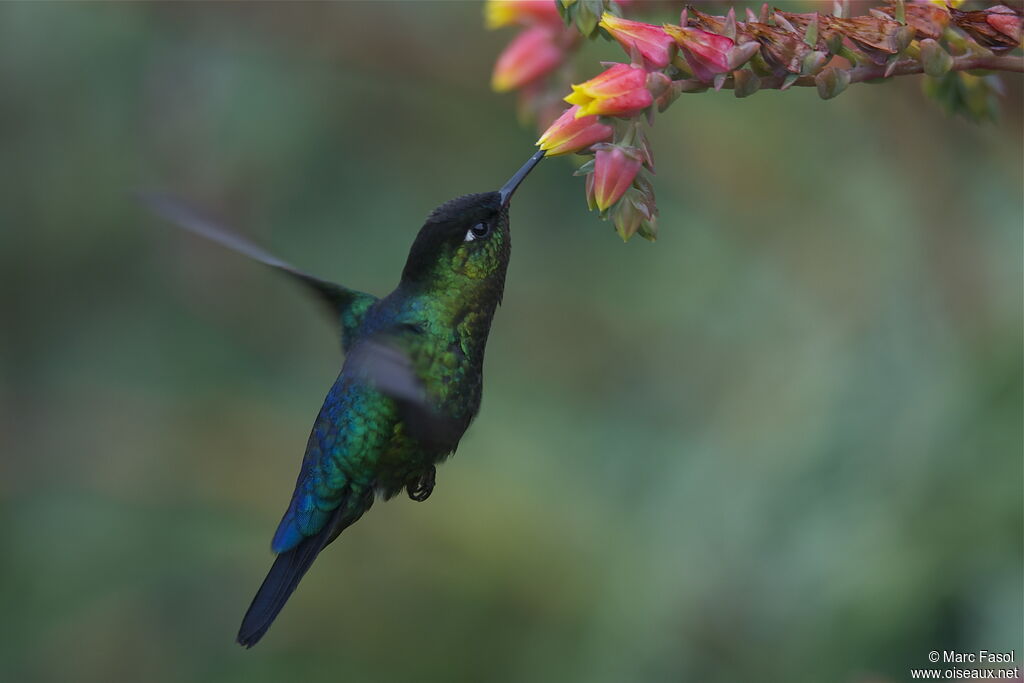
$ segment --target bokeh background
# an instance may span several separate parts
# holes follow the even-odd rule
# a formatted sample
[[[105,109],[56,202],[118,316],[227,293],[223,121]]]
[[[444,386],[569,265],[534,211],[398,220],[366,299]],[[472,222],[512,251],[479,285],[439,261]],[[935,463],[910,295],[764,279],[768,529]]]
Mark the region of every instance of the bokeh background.
[[[1022,118],[1020,77],[1010,77],[1001,122],[980,127],[948,116],[921,95],[919,79],[855,88],[826,103],[812,91],[687,95],[655,123],[661,240],[624,244],[586,209],[580,182],[565,160],[545,161],[520,191],[513,210],[514,256],[487,355],[484,409],[427,503],[382,503],[322,555],[264,642],[248,653],[232,643],[238,622],[270,563],[269,538],[289,495],[311,422],[341,363],[332,325],[309,299],[274,273],[147,216],[128,196],[136,188],[168,189],[199,203],[303,268],[377,294],[393,288],[418,225],[433,206],[454,195],[495,188],[530,155],[535,131],[516,123],[513,99],[488,92],[491,63],[511,34],[485,32],[476,3],[2,4],[0,24],[0,678],[11,681],[904,681],[933,649],[1016,650],[1022,665]],[[620,53],[611,45],[585,52],[584,71]]]

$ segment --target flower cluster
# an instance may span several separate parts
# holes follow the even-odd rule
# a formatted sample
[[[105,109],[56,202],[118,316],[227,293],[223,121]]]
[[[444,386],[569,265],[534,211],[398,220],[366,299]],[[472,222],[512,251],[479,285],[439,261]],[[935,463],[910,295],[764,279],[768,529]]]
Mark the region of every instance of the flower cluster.
[[[521,118],[534,119],[546,126],[559,114],[561,94],[571,81],[551,82],[576,47],[581,37],[578,31],[564,24],[554,0],[489,0],[485,6],[485,24],[490,29],[500,29],[511,26],[521,29],[496,60],[492,75],[492,88],[497,92],[518,91]]]
[[[1024,11],[1003,5],[972,11],[958,10],[959,1],[892,0],[862,16],[848,16],[847,0],[837,0],[835,14],[789,13],[762,6],[759,15],[747,9],[745,21],[739,21],[733,9],[723,16],[708,15],[692,7],[683,10],[678,24],[650,24],[622,17],[623,0],[490,0],[486,10],[488,26],[521,25],[525,28],[498,59],[492,84],[497,91],[519,89],[530,112],[546,127],[537,144],[550,156],[574,153],[594,156],[576,171],[585,178],[587,204],[611,222],[625,241],[635,234],[655,239],[658,214],[650,178],[654,171],[653,156],[643,130],[682,94],[729,87],[737,97],[746,97],[763,88],[815,87],[823,100],[838,96],[850,83],[924,72],[931,78],[928,90],[951,109],[979,119],[989,116],[995,88],[994,77],[974,77],[965,70],[1003,65],[1006,70],[1024,70],[1023,64],[998,61],[1004,53],[1020,48]],[[552,95],[558,84],[537,85],[564,64],[583,36],[613,39],[627,55],[629,62],[605,64],[605,70],[587,81],[562,85],[572,91],[562,99]],[[551,111],[558,98],[571,106]]]
[[[581,167],[577,173],[585,176],[587,204],[613,223],[619,235],[626,241],[636,233],[648,239],[656,238],[658,213],[650,176],[654,171],[651,151],[642,130],[642,114],[651,122],[655,108],[664,111],[681,91],[673,84],[673,77],[686,74],[710,83],[718,74],[724,74],[751,56],[751,49],[737,46],[734,40],[702,29],[683,25],[654,25],[627,19],[605,11],[595,26],[616,41],[630,57],[630,63],[611,63],[603,72],[591,79],[571,86],[572,92],[563,99],[571,105],[541,136],[538,145],[550,155],[571,153],[594,154],[594,159]]]

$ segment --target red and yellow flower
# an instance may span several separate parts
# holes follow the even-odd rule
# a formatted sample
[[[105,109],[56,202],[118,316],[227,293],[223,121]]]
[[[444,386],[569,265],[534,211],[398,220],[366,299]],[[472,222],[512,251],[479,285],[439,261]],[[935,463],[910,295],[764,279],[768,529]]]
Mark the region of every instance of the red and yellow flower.
[[[485,20],[487,29],[495,29],[510,25],[529,25],[544,24],[555,26],[560,26],[562,21],[555,4],[554,0],[488,0],[484,8]]]
[[[549,156],[553,156],[581,151],[596,143],[608,141],[612,136],[614,130],[611,126],[599,123],[597,116],[586,116],[577,118],[576,113],[580,107],[574,106],[568,109],[544,132],[536,144]]]
[[[697,78],[703,81],[711,81],[716,74],[730,72],[730,52],[736,43],[730,38],[695,28],[665,24],[663,30],[674,39]]]
[[[562,63],[565,55],[563,49],[557,44],[555,29],[545,26],[535,26],[520,33],[505,49],[499,57],[495,65],[492,76],[492,88],[498,92],[505,92],[522,87],[548,74]]]
[[[669,65],[675,50],[675,40],[660,27],[644,23],[621,18],[605,12],[599,23],[623,48],[631,56],[635,50],[641,56],[647,69],[660,69]]]
[[[578,118],[592,115],[615,116],[630,116],[650,106],[654,100],[647,86],[647,71],[641,67],[625,64],[616,64],[599,75],[583,83],[572,86],[573,92],[564,98],[567,103],[580,106],[574,115]]]
[[[592,181],[587,185],[588,198],[601,212],[615,205],[631,186],[642,165],[642,154],[635,148],[605,143],[595,146],[596,151]]]

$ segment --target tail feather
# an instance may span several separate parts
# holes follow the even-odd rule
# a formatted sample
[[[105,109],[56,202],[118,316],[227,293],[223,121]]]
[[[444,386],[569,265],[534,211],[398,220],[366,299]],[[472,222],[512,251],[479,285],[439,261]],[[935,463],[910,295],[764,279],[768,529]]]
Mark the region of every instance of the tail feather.
[[[357,521],[372,504],[374,499],[373,488],[368,488],[360,494],[351,492],[343,498],[331,517],[316,535],[306,538],[293,548],[279,554],[252,601],[242,621],[237,638],[237,643],[249,649],[263,637],[320,552],[346,528]]]
[[[269,628],[300,581],[325,545],[330,534],[331,525],[326,525],[324,530],[315,536],[307,538],[294,548],[277,556],[274,563],[255,596],[243,619],[237,638],[238,643],[249,649],[260,640]]]

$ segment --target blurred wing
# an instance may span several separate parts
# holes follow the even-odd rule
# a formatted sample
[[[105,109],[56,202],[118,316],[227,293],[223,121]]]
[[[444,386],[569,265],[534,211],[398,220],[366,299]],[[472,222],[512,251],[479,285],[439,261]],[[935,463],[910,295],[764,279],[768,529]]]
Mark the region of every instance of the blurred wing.
[[[347,363],[358,376],[395,401],[408,433],[432,450],[454,450],[467,426],[466,421],[442,415],[430,405],[424,382],[416,373],[411,359],[403,349],[398,337],[387,333],[382,333],[360,343],[350,353]],[[416,334],[403,327],[401,334]]]
[[[180,200],[162,193],[141,192],[137,194],[138,199],[157,215],[171,223],[284,273],[302,284],[327,306],[331,314],[338,317],[343,333],[343,345],[347,347],[366,310],[377,300],[374,296],[321,279],[304,272],[256,245]]]

